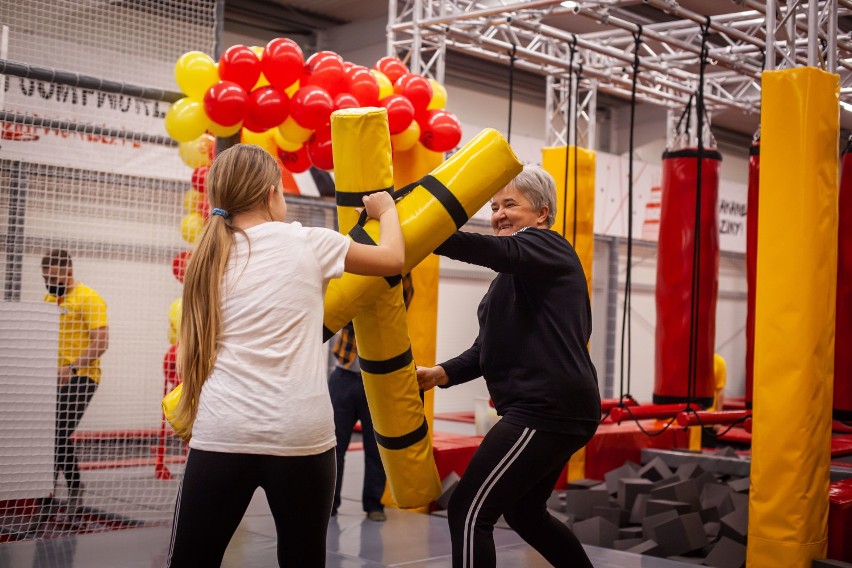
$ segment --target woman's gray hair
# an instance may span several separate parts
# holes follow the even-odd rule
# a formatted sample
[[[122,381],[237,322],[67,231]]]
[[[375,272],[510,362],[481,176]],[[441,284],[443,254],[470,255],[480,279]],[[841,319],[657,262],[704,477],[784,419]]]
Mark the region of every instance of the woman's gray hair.
[[[548,214],[545,222],[548,229],[554,224],[557,210],[555,182],[552,175],[538,165],[524,165],[523,170],[509,183],[519,190],[530,202],[533,209],[538,210],[546,206],[548,207]]]

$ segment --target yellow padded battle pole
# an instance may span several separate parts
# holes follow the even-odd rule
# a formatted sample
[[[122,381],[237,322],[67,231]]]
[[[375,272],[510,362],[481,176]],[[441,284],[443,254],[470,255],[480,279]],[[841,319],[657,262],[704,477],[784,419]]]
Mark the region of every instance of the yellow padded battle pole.
[[[575,186],[574,173],[575,147],[547,147],[542,149],[542,167],[552,175],[556,183],[557,209],[553,230],[563,235],[575,248],[584,270],[590,296],[592,291],[592,274],[594,247],[594,226],[595,168],[596,155],[594,151],[576,147],[577,161],[576,220],[576,241],[574,237]],[[585,447],[575,453],[571,458],[568,465],[568,481],[585,478]],[[566,185],[566,165],[567,167],[567,188]]]
[[[575,148],[571,145],[567,150],[567,191],[566,187],[566,147],[548,147],[542,149],[542,167],[552,175],[556,183],[557,205],[556,221],[551,229],[561,234],[573,245],[579,257],[584,270],[590,295],[592,290],[591,284],[594,247],[595,170],[596,155],[594,151],[583,148],[576,148],[577,158],[576,225],[576,243],[574,239],[574,217],[575,205],[574,170]]]
[[[421,180],[396,204],[406,245],[406,260],[403,273],[408,272],[467,221],[473,213],[480,209],[495,192],[504,186],[521,171],[522,166],[503,137],[496,130],[486,129]],[[361,276],[346,273],[342,278],[331,280],[326,293],[324,324],[324,335],[326,340],[372,302],[379,291],[390,286],[385,279]],[[375,220],[368,220],[361,231],[374,241],[378,240],[379,223]],[[365,109],[347,109],[334,114],[344,114]]]
[[[441,494],[441,484],[436,467],[423,406],[418,391],[401,287],[397,285],[384,287],[376,295],[372,303],[359,312],[353,319],[362,377],[380,453],[393,499],[401,508],[423,507]],[[390,141],[386,110],[370,109],[362,113],[346,113],[332,117],[333,150],[335,159],[339,228],[347,234],[356,224],[359,214],[357,205],[364,192],[391,190],[393,183]]]
[[[839,76],[809,67],[763,72],[762,87],[760,206],[759,210],[754,363],[753,428],[747,564],[749,568],[780,566],[787,568],[810,568],[812,560],[826,555],[833,380],[838,206]]]

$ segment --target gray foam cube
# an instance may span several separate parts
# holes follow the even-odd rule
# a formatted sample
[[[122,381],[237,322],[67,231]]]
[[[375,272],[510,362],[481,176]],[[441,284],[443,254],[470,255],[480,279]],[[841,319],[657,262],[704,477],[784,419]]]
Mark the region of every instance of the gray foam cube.
[[[627,550],[646,541],[642,538],[627,538],[625,539],[618,539],[613,542],[613,548],[617,550]]]
[[[618,538],[621,539],[631,539],[638,538],[644,541],[643,534],[643,530],[641,526],[629,526],[627,527],[623,527],[619,529]]]
[[[568,490],[565,495],[564,512],[575,516],[580,521],[593,517],[592,509],[597,506],[609,506],[609,495],[607,491],[585,490]]]
[[[720,521],[721,525],[720,534],[721,537],[726,537],[737,542],[744,545],[746,544],[748,529],[748,508],[744,509],[738,509],[722,517]]]
[[[678,501],[655,499],[648,499],[646,503],[646,515],[650,516],[662,513],[668,510],[674,510],[676,513],[681,514],[689,513],[691,510],[691,506],[689,503]]]
[[[838,560],[822,559],[815,559],[812,564],[812,568],[852,568],[852,564]]]
[[[748,493],[750,486],[750,477],[745,477],[743,478],[730,480],[727,484],[734,491],[740,493]]]
[[[714,545],[703,562],[707,566],[718,568],[742,568],[745,566],[746,554],[746,547],[739,543],[723,537],[719,542]]]
[[[678,518],[679,515],[673,510],[668,511],[651,516],[647,516],[641,521],[643,530],[643,536],[647,539],[659,542],[656,536],[655,530],[658,525],[672,520]]]
[[[617,507],[609,505],[611,506],[595,506],[592,510],[592,515],[601,517],[609,521],[618,527],[625,525],[629,521],[627,512]]]
[[[711,484],[706,484],[702,489],[700,495],[700,501],[703,508],[707,508],[714,507],[719,508],[733,491],[729,486],[716,483]]]
[[[601,481],[587,478],[575,480],[573,481],[569,481],[567,485],[568,489],[590,489],[599,485],[601,485]]]
[[[696,512],[701,509],[701,505],[695,480],[689,479],[680,481],[674,484],[652,489],[650,493],[652,499],[658,499],[685,502],[690,504],[691,510]]]
[[[455,471],[451,471],[442,481],[442,495],[436,500],[436,504],[442,509],[446,510],[453,492],[458,484],[460,477]]]
[[[656,456],[637,472],[637,476],[656,482],[674,476],[671,470],[659,456]]]
[[[644,478],[620,478],[618,481],[618,503],[621,508],[629,511],[631,511],[637,495],[650,492],[653,484],[651,480]]]
[[[633,506],[630,512],[629,522],[640,524],[646,516],[646,505],[650,495],[648,494],[639,494],[636,498]]]
[[[637,554],[653,556],[662,556],[662,550],[658,543],[652,540],[647,540],[639,544],[626,550],[626,552]]]
[[[676,476],[683,480],[695,478],[704,473],[704,471],[697,462],[687,462],[682,464],[676,469]]]
[[[667,521],[657,524],[654,528],[655,539],[667,556],[684,554],[705,547],[709,542],[699,515],[695,513],[689,513]]]
[[[607,489],[610,494],[616,494],[618,490],[618,482],[621,478],[630,477],[636,477],[636,473],[639,468],[634,462],[629,461],[619,467],[604,474]]]
[[[546,505],[551,511],[564,512],[565,508],[565,498],[566,491],[553,491],[547,501]]]
[[[586,520],[575,522],[572,529],[575,535],[581,543],[596,546],[608,548],[612,548],[614,542],[618,536],[618,527],[605,519],[598,517],[594,517]]]

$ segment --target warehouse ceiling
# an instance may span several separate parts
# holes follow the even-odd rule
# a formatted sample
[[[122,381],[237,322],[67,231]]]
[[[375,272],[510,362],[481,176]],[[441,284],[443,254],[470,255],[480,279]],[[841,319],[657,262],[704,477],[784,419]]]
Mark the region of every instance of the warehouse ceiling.
[[[631,69],[636,33],[641,25],[640,69],[636,95],[640,103],[650,103],[672,109],[682,109],[699,82],[701,42],[705,35],[708,57],[705,72],[705,98],[714,126],[751,137],[759,122],[760,74],[765,63],[764,46],[775,42],[776,68],[807,64],[808,18],[805,2],[779,0],[775,37],[766,37],[766,0],[581,0],[565,7],[565,2],[534,0],[523,2],[507,0],[421,0],[425,8],[418,22],[396,30],[396,38],[412,37],[414,27],[426,43],[436,38],[447,42],[446,74],[505,89],[510,50],[516,50],[514,76],[515,96],[544,102],[546,76],[567,77],[570,48],[576,49],[576,62],[570,72],[575,73],[582,62],[584,85],[594,79],[598,85],[598,108],[624,106],[629,99],[633,74]],[[225,0],[225,27],[255,28],[279,35],[304,38],[304,45],[316,45],[316,34],[346,24],[388,18],[388,0]],[[852,101],[852,0],[838,0],[836,67],[841,76],[841,99]],[[816,65],[830,65],[823,22]],[[405,13],[415,2],[397,1],[397,22],[406,22]],[[840,120],[844,130],[852,130],[852,112],[843,112]],[[797,62],[784,62],[784,51]],[[819,2],[826,14],[826,1]]]

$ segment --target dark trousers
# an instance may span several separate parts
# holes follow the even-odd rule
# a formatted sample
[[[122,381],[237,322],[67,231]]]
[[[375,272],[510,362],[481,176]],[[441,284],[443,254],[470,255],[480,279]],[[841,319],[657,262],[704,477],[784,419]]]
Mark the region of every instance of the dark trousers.
[[[334,410],[335,431],[337,442],[336,454],[337,458],[337,478],[332,511],[336,512],[341,502],[341,490],[346,452],[350,442],[355,423],[360,420],[362,428],[363,447],[365,463],[364,478],[362,493],[362,504],[364,512],[383,511],[381,498],[385,488],[386,476],[379,453],[362,379],[360,374],[338,367],[332,373],[329,379],[330,396]]]
[[[556,568],[593,568],[580,542],[568,527],[548,513],[546,503],[564,466],[574,452],[583,447],[591,437],[544,432],[508,423],[502,419],[490,430],[473,456],[450,499],[448,514],[452,545],[452,564],[454,568],[495,567],[496,561],[493,526],[502,514],[510,527]]]
[[[275,524],[277,535],[277,558],[280,566],[307,567],[325,567],[327,528],[330,514],[335,474],[334,449],[316,455],[287,457],[250,454],[233,454],[190,449],[184,475],[177,498],[172,536],[167,567],[219,568],[228,545],[258,487],[264,489]]]
[[[80,473],[75,450],[69,438],[76,429],[97,388],[98,384],[86,376],[72,376],[68,383],[58,386],[56,413],[55,462],[55,476],[61,469],[67,482],[69,490],[75,491],[81,488]]]

